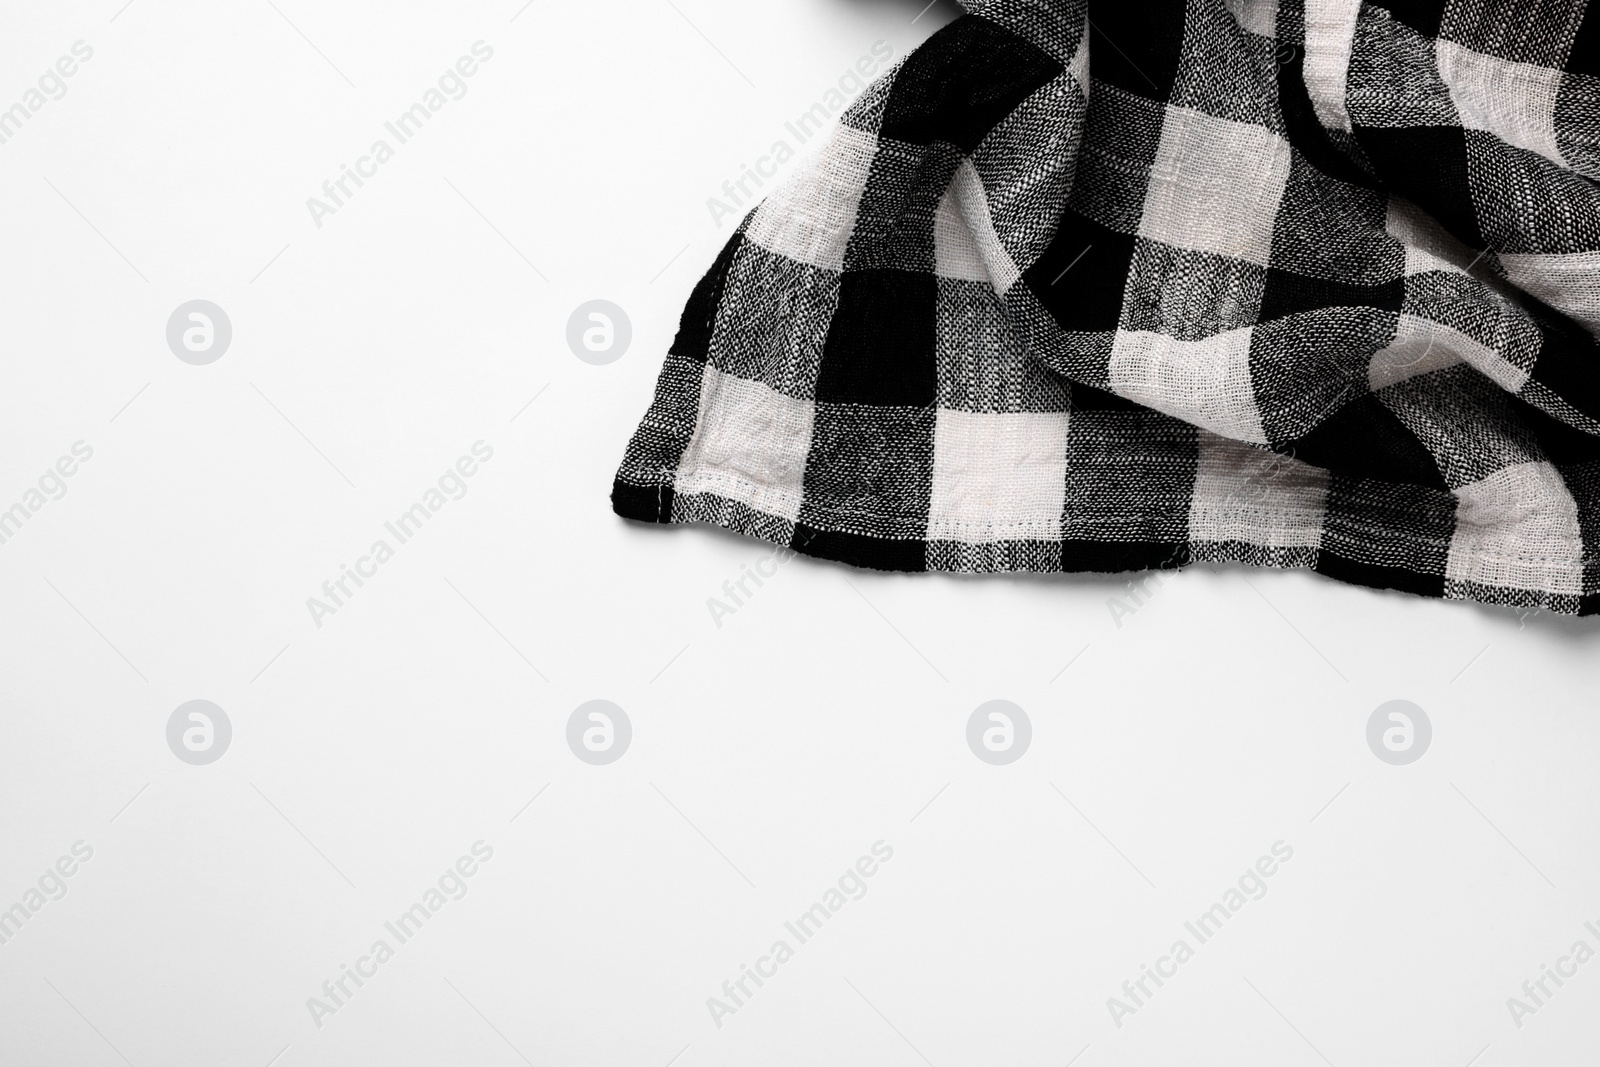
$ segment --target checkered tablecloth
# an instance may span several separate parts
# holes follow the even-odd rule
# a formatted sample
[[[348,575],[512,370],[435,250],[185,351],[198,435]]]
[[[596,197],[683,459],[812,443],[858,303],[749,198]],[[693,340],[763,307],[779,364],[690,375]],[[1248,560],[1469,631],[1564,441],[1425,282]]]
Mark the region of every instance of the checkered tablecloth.
[[[1580,0],[1211,0],[1119,2],[980,0],[866,92],[805,171],[749,214],[690,297],[650,408],[628,448],[611,497],[619,515],[657,523],[710,523],[860,567],[943,571],[1117,571],[1215,561],[1313,569],[1345,582],[1578,614],[1600,612],[1600,30],[1600,10]]]

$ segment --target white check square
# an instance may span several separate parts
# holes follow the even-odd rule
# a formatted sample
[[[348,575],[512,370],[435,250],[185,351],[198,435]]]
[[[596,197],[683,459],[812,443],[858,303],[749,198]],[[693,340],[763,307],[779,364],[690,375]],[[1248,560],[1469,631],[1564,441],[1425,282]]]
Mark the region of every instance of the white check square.
[[[1269,264],[1275,221],[1290,175],[1291,151],[1287,141],[1265,128],[1168,105],[1143,207],[1138,235],[1184,249],[1220,254],[1264,266]]]
[[[694,434],[680,464],[674,490],[680,494],[713,493],[745,504],[757,510],[792,521],[798,519],[815,411],[814,402],[788,396],[760,383],[726,374],[707,364],[703,376],[699,411]]]
[[[1069,414],[1065,412],[1028,413],[975,413],[940,408],[936,417],[928,538],[982,542],[1059,538],[1065,493]]]
[[[1555,110],[1561,87],[1562,72],[1483,54],[1441,38],[1436,43],[1436,59],[1440,76],[1446,84],[1464,128],[1492,133],[1507,143],[1538,154],[1557,163],[1566,165],[1556,143]]]
[[[762,247],[799,262],[836,271],[842,269],[868,174],[877,153],[878,141],[875,135],[842,125],[820,154],[770,195],[756,211],[746,231],[747,239]]]

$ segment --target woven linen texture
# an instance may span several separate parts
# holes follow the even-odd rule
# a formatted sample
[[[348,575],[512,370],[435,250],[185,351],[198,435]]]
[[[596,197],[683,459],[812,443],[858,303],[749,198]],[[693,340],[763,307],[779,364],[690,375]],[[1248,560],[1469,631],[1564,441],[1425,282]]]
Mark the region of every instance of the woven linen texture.
[[[1573,614],[1600,612],[1600,7],[1578,0],[1118,0],[977,0],[858,99],[819,155],[746,217],[691,296],[650,405],[615,478],[612,505],[624,517],[657,523],[709,523],[853,565],[904,571],[1121,571],[1216,561],[1310,569],[1350,583]]]

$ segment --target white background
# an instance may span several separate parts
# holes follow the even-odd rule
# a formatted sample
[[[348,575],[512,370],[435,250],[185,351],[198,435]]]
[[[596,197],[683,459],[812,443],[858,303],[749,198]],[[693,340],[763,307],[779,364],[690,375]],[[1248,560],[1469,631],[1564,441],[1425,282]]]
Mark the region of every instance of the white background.
[[[0,151],[0,282],[6,387],[0,394],[0,508],[11,506],[79,439],[94,455],[0,550],[0,909],[17,902],[79,840],[94,854],[0,951],[0,1062],[10,1065],[709,1064],[1571,1064],[1600,1045],[1600,962],[1590,963],[1518,1029],[1505,1002],[1600,920],[1595,627],[1343,587],[1314,576],[1200,569],[1169,579],[1136,606],[1116,578],[1025,580],[887,576],[794,559],[718,628],[705,604],[768,550],[723,534],[627,525],[608,510],[610,477],[645,406],[683,301],[730,231],[705,205],[880,39],[900,57],[955,13],[952,6],[809,0],[343,2],[98,0],[6,6],[0,40],[0,108],[12,104],[78,39],[95,54]],[[319,229],[305,205],[479,39],[495,50],[467,88]],[[1106,1004],[1280,839],[1294,858],[1142,1008],[1116,1027]],[[305,606],[480,439],[494,459],[321,628]],[[880,839],[894,858],[734,1015],[712,1022],[712,998]],[[494,857],[320,1027],[307,1004],[478,840]],[[572,709],[596,697],[619,703],[634,724],[632,748],[610,767],[580,763],[564,740]],[[590,367],[566,348],[567,316],[595,297],[626,308],[635,336],[620,362]],[[1025,708],[1035,737],[1020,762],[986,766],[965,745],[967,716],[995,697]],[[1426,709],[1435,739],[1421,762],[1394,768],[1367,749],[1367,717],[1397,697]],[[208,367],[179,362],[165,342],[167,316],[195,297],[227,310],[233,345]],[[218,763],[190,767],[166,746],[168,716],[197,697],[224,707],[235,736]]]

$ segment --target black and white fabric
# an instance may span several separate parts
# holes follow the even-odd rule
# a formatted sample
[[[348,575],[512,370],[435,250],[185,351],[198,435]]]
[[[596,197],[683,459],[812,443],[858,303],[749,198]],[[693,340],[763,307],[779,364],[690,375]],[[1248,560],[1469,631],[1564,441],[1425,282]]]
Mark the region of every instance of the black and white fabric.
[[[1600,8],[1580,0],[977,0],[859,99],[810,167],[748,215],[691,296],[647,414],[628,448],[611,496],[619,515],[657,523],[710,523],[857,566],[916,571],[1119,571],[1214,561],[1304,568],[1363,585],[1578,614],[1600,612]]]

